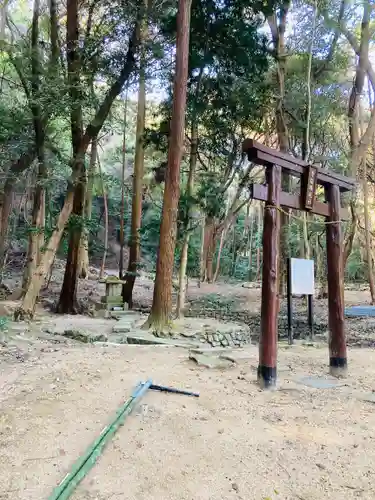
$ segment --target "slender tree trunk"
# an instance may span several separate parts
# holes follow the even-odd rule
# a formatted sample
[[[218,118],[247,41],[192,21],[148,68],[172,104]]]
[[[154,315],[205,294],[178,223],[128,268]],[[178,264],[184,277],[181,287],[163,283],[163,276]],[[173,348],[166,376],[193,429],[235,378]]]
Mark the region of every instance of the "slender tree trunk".
[[[92,203],[93,191],[97,158],[97,140],[95,137],[91,143],[90,159],[88,171],[88,175],[87,190],[85,194],[85,207],[84,211],[85,217],[85,222],[91,220],[92,214]],[[78,274],[79,278],[84,279],[88,277],[89,263],[89,232],[86,223],[82,230],[82,234],[80,244],[80,250]]]
[[[160,240],[158,256],[152,309],[147,324],[157,334],[162,335],[170,323],[172,311],[172,279],[177,226],[178,204],[180,192],[180,165],[183,153],[187,86],[190,24],[191,0],[179,0],[177,19],[176,66],[174,86],[170,144],[169,142],[168,163],[164,193],[162,218],[160,230]]]
[[[31,229],[29,233],[29,240],[26,265],[24,273],[22,289],[25,291],[28,287],[31,279],[37,268],[41,260],[44,241],[45,211],[45,191],[43,187],[37,184],[41,181],[39,177],[36,182],[36,187],[33,196],[33,203],[31,223]],[[40,175],[41,170],[44,171],[39,164],[38,170]]]
[[[214,275],[213,280],[213,282],[216,282],[218,278],[220,269],[220,265],[222,252],[225,242],[228,230],[227,229],[223,229],[221,233],[220,240],[217,257],[216,262],[216,266]]]
[[[13,183],[8,179],[5,183],[3,191],[0,195],[0,284],[2,279],[5,265],[6,251],[7,247],[8,233],[10,214],[11,216],[13,193]]]
[[[363,183],[364,205],[364,218],[365,232],[366,252],[366,256],[368,272],[369,286],[370,286],[371,302],[373,305],[375,302],[375,290],[374,273],[372,260],[371,243],[370,228],[369,211],[368,188],[367,174],[367,170],[366,159],[363,164],[364,168],[363,175]]]
[[[235,273],[237,260],[238,256],[238,245],[236,235],[236,226],[234,222],[233,228],[233,232],[232,249],[232,263],[230,271],[230,276],[234,278]]]
[[[254,218],[251,217],[250,220],[249,240],[248,241],[248,278],[249,282],[251,282],[253,277],[252,269],[253,245],[253,239],[254,225],[255,223]]]
[[[268,22],[271,32],[277,66],[277,78],[279,90],[279,97],[276,104],[275,119],[276,117],[276,129],[278,140],[279,149],[283,152],[289,152],[289,139],[287,123],[284,109],[285,91],[285,84],[287,61],[287,53],[285,35],[287,20],[291,2],[288,0],[284,0],[281,4],[277,16],[276,12],[268,18]],[[279,290],[281,295],[285,295],[286,285],[286,265],[287,259],[290,255],[289,243],[290,237],[290,216],[282,212],[281,217],[280,250],[279,257],[280,261],[279,265],[280,269],[279,276]],[[288,173],[282,173],[282,191],[289,191],[290,187],[290,179]],[[286,208],[285,210],[289,215],[290,209]]]
[[[316,2],[315,0],[314,8],[312,33],[309,50],[309,56],[306,85],[307,91],[306,121],[303,145],[302,149],[303,153],[303,159],[308,162],[309,162],[311,154],[310,147],[310,137],[312,101],[311,84],[313,50],[316,30],[317,8]],[[309,216],[307,212],[303,212],[303,230],[304,252],[304,259],[310,259],[311,251],[308,233],[308,226]]]
[[[200,254],[199,267],[199,271],[198,288],[200,288],[202,282],[206,281],[205,280],[205,233],[206,221],[206,217],[202,217],[201,232],[201,237]]]
[[[367,265],[368,277],[371,299],[371,303],[375,304],[375,290],[374,273],[372,257],[370,228],[371,224],[369,216],[369,196],[368,189],[367,166],[367,150],[363,160],[363,177],[362,181],[363,191],[364,213],[364,221],[365,243],[365,250]],[[363,106],[360,102],[359,108],[360,128],[362,137],[364,134],[364,121]],[[369,101],[371,107],[371,90],[369,84]],[[373,143],[374,145],[374,138]]]
[[[57,312],[61,313],[78,314],[77,293],[77,286],[79,273],[80,249],[85,202],[86,187],[87,183],[84,153],[80,150],[83,137],[83,117],[82,104],[83,100],[81,84],[81,61],[79,49],[79,0],[67,0],[67,61],[69,94],[71,102],[70,113],[71,138],[74,161],[72,167],[78,179],[74,186],[73,216],[72,225],[70,229],[68,252],[63,283],[60,296]]]
[[[7,7],[8,7],[9,0],[2,0],[0,3],[0,41],[1,41],[5,40],[6,28]]]
[[[220,236],[220,240],[218,252],[216,262],[216,266],[213,281],[216,282],[219,274],[221,257],[227,233],[230,228],[229,226],[224,226]],[[227,199],[226,202],[225,217],[227,217],[229,209],[229,199]]]
[[[76,166],[75,168],[79,174],[78,180],[74,188],[73,214],[74,218],[72,222],[74,225],[70,231],[68,252],[63,284],[60,295],[59,303],[56,311],[61,314],[78,314],[79,310],[77,300],[77,292],[78,274],[80,254],[80,243],[82,232],[82,216],[84,212],[85,195],[87,182],[86,173],[84,166],[84,156],[80,161],[81,166]]]
[[[202,251],[201,274],[201,281],[205,282],[207,279],[207,261],[208,251],[212,237],[214,229],[214,218],[210,216],[206,216],[204,222],[204,226],[202,229],[202,233],[203,247]]]
[[[121,197],[120,220],[120,247],[119,270],[119,278],[122,280],[124,277],[124,258],[125,236],[125,185],[126,163],[126,138],[127,116],[128,94],[128,85],[126,89],[124,106],[123,127],[122,157],[122,174],[121,178],[122,182],[121,187]]]
[[[45,188],[44,183],[46,179],[47,175],[45,160],[45,150],[44,146],[45,138],[45,133],[40,102],[41,97],[40,92],[40,78],[41,70],[40,66],[39,35],[40,0],[34,0],[31,40],[31,78],[32,100],[30,104],[33,120],[38,167],[35,188],[33,195],[33,202],[31,226],[31,230],[29,234],[29,241],[27,261],[25,270],[22,290],[26,290],[29,285],[30,280],[41,260],[41,254],[44,243],[45,213]]]
[[[179,272],[179,285],[176,312],[176,317],[179,318],[183,315],[183,311],[185,304],[185,300],[187,292],[187,280],[186,276],[187,270],[189,244],[191,233],[191,222],[192,216],[191,212],[192,208],[192,200],[194,192],[194,180],[196,168],[198,151],[198,135],[197,112],[197,104],[199,97],[202,78],[204,70],[204,57],[203,59],[196,85],[191,124],[191,135],[190,154],[189,171],[186,191],[188,199],[188,213],[187,220],[184,226],[184,238],[181,253]]]
[[[191,234],[191,229],[190,225],[191,217],[191,200],[193,196],[194,186],[194,182],[197,160],[198,136],[198,130],[194,119],[193,122],[191,132],[190,158],[188,179],[187,182],[187,194],[189,206],[188,220],[184,231],[185,233],[182,247],[179,271],[179,286],[176,311],[176,317],[179,318],[183,315],[183,310],[185,305],[185,301],[187,288],[186,272],[187,268],[188,258],[189,242]]]
[[[214,222],[210,228],[209,227],[210,231],[208,235],[207,245],[206,258],[206,279],[208,283],[213,283],[213,263],[216,246],[217,237],[217,233],[215,231],[215,227]]]
[[[316,246],[317,274],[319,282],[319,286],[318,299],[326,299],[328,296],[328,291],[327,268],[327,260],[324,256],[324,251],[321,245],[319,240],[319,236],[317,234],[316,242]]]
[[[107,255],[108,243],[108,236],[109,230],[108,232],[109,223],[108,206],[106,190],[101,167],[100,161],[98,159],[99,173],[100,177],[102,194],[103,198],[104,206],[104,219],[105,227],[104,248],[102,260],[99,276],[101,280],[104,276],[106,260]]]
[[[21,306],[15,311],[15,319],[32,319],[34,314],[36,301],[39,295],[40,290],[47,276],[52,265],[67,222],[72,211],[74,194],[73,189],[70,189],[67,194],[63,207],[60,213],[54,230],[47,244],[40,263],[33,275],[23,299]]]
[[[359,109],[361,97],[363,92],[369,58],[370,30],[370,15],[371,9],[369,1],[365,0],[363,3],[363,14],[361,28],[361,34],[359,55],[356,70],[356,74],[351,94],[349,100],[348,112],[350,144],[351,148],[351,173],[353,177],[357,177],[358,171],[361,164],[366,153],[366,147],[363,155],[358,155],[359,146],[364,137],[360,138],[359,123]],[[352,216],[351,224],[345,238],[343,257],[343,269],[345,270],[347,261],[352,250],[357,226],[357,205],[354,193],[350,201],[350,209]]]
[[[143,188],[144,166],[144,138],[146,105],[146,85],[145,64],[146,64],[144,51],[142,48],[142,55],[139,74],[138,107],[137,114],[136,143],[134,164],[133,183],[132,216],[131,223],[131,232],[128,267],[126,277],[126,283],[123,287],[122,295],[124,302],[128,303],[130,309],[133,303],[133,290],[139,267],[141,257],[140,246],[140,234],[142,215],[142,200]],[[147,21],[148,23],[147,14],[145,13],[142,32],[142,44],[144,44],[148,36]]]

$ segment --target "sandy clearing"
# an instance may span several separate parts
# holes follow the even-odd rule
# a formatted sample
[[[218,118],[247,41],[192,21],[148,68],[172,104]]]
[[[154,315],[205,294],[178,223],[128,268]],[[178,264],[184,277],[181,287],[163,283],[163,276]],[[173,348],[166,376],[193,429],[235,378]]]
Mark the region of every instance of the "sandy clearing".
[[[333,498],[375,498],[375,406],[359,399],[375,389],[375,352],[368,350],[351,350],[350,355],[350,377],[342,387],[328,390],[311,389],[295,383],[296,377],[326,373],[327,349],[295,347],[280,350],[280,390],[273,393],[260,392],[254,383],[257,352],[255,347],[246,348],[249,357],[234,368],[223,372],[200,369],[187,360],[187,352],[177,348],[125,346],[121,348],[85,346],[73,346],[41,354],[23,363],[4,365],[0,375],[0,496],[1,500],[45,500],[74,462],[109,421],[113,413],[128,396],[137,382],[150,376],[158,383],[201,391],[201,399],[148,392],[138,408],[111,442],[95,467],[73,495],[73,500],[93,499],[160,500],[283,499],[317,500]]]

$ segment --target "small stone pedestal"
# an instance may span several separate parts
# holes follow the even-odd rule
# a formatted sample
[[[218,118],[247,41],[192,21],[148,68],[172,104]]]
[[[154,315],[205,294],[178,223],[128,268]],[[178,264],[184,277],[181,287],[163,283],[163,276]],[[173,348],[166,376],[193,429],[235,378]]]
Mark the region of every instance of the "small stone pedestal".
[[[109,317],[110,311],[117,310],[120,308],[125,311],[127,307],[123,301],[122,294],[122,287],[126,282],[115,277],[108,277],[105,279],[99,280],[100,283],[105,283],[106,287],[105,297],[104,295],[101,299],[101,301],[105,306],[105,317]]]

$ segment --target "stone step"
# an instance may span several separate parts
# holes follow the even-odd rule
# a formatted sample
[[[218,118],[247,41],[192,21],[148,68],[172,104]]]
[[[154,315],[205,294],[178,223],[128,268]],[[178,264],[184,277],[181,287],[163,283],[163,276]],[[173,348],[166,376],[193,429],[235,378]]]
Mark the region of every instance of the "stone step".
[[[181,339],[165,338],[157,337],[150,333],[143,331],[133,331],[131,334],[126,336],[127,344],[150,345],[159,345],[179,347],[187,348],[191,348],[198,347],[198,343],[189,342]]]

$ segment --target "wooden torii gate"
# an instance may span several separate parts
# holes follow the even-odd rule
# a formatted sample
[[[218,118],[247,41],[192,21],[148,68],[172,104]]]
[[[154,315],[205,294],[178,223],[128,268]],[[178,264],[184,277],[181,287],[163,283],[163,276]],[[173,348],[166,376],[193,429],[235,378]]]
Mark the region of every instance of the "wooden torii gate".
[[[276,385],[277,371],[277,351],[279,300],[279,252],[280,230],[280,207],[291,208],[320,215],[326,218],[327,263],[328,277],[329,339],[330,373],[335,376],[344,376],[347,370],[347,359],[344,323],[344,312],[342,250],[341,219],[346,218],[346,212],[341,206],[340,193],[352,191],[356,185],[354,180],[320,168],[265,146],[251,139],[246,139],[243,144],[243,151],[253,163],[265,166],[266,185],[255,184],[251,185],[253,198],[265,202],[263,233],[263,260],[261,316],[261,333],[259,347],[258,381],[263,388],[269,388]],[[301,179],[301,193],[297,195],[282,191],[281,180],[283,171]],[[317,184],[324,187],[326,202],[318,201],[315,196]]]

